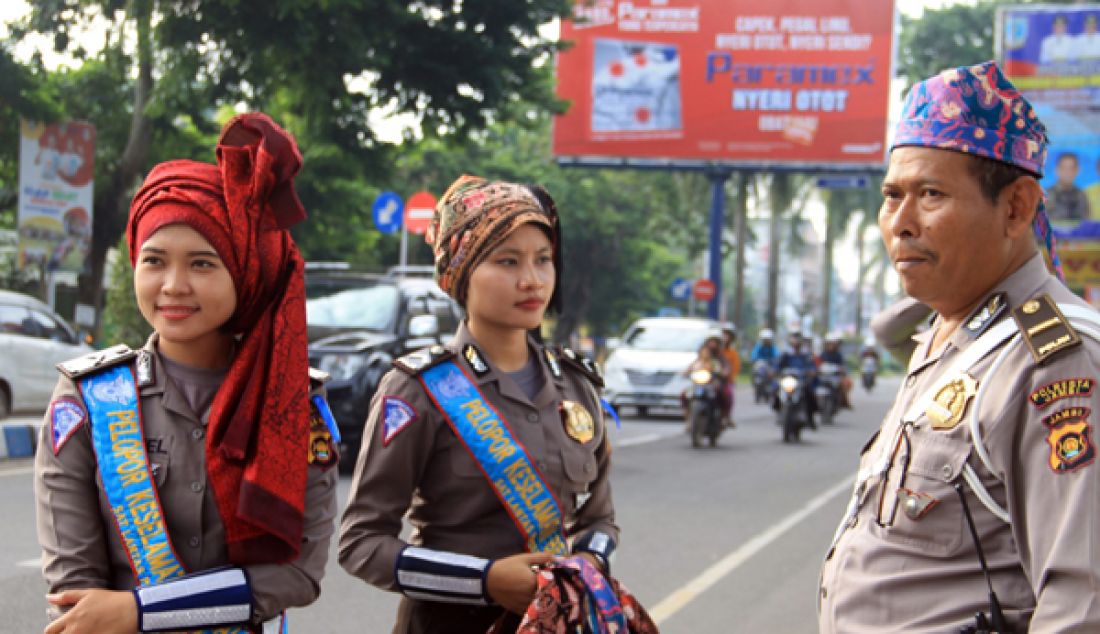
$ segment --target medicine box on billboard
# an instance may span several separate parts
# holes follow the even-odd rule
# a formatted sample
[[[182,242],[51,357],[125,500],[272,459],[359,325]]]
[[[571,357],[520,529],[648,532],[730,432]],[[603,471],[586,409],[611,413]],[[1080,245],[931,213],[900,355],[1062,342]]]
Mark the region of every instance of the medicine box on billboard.
[[[772,0],[576,0],[573,19],[562,21],[562,40],[573,43],[557,57],[558,96],[570,102],[569,110],[554,121],[554,152],[558,157],[651,159],[738,164],[791,163],[836,168],[881,167],[884,162],[890,80],[892,76],[895,13],[893,0]]]

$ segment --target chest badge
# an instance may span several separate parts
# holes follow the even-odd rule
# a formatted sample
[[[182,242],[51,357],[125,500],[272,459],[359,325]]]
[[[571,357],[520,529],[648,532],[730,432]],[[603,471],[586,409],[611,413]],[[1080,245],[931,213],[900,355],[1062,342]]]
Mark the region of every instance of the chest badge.
[[[955,379],[943,386],[935,395],[925,413],[932,422],[933,429],[940,430],[952,430],[962,421],[969,403],[977,391],[978,382],[966,373],[962,373]]]
[[[561,409],[565,431],[573,439],[583,444],[588,442],[594,438],[595,428],[594,421],[591,415],[585,407],[577,402],[565,400],[561,404]]]

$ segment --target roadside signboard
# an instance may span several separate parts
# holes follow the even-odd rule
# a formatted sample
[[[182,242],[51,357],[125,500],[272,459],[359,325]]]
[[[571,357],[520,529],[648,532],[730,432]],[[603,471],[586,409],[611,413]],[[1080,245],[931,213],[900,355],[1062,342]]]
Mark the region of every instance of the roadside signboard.
[[[21,267],[36,266],[50,272],[67,271],[80,274],[86,268],[92,240],[94,165],[96,130],[90,123],[71,122],[48,125],[22,120],[19,159],[18,230],[19,238],[19,262]]]
[[[372,207],[372,215],[375,226],[382,234],[393,234],[400,230],[403,218],[404,204],[400,196],[394,192],[385,191],[379,194]]]
[[[761,165],[788,164],[838,169],[880,168],[884,162],[895,15],[894,0],[774,0],[764,3],[753,0],[576,0],[573,19],[562,21],[562,40],[574,44],[557,56],[558,96],[571,103],[567,112],[555,119],[553,150],[562,160],[632,159],[659,160],[670,166],[706,162]]]
[[[681,278],[676,278],[670,286],[670,294],[673,299],[683,301],[690,298],[692,291],[692,285],[691,281]]]
[[[409,232],[420,235],[426,232],[433,216],[435,206],[437,201],[434,195],[426,191],[421,191],[411,195],[408,200],[405,211],[405,225]]]

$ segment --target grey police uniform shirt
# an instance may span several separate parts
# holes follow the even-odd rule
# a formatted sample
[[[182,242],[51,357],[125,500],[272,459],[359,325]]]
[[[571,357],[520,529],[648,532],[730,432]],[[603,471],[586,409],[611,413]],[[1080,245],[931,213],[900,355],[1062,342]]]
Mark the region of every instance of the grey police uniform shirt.
[[[1003,522],[982,504],[967,483],[962,484],[992,575],[992,583],[1010,623],[1020,632],[1100,632],[1100,467],[1088,452],[1068,461],[1054,452],[1059,437],[1071,423],[1092,445],[1092,423],[1100,410],[1094,385],[1100,364],[1100,344],[1088,337],[1039,365],[1023,343],[1012,348],[992,377],[989,372],[1001,348],[986,356],[968,372],[978,383],[991,382],[978,411],[981,435],[994,469],[988,470],[974,450],[968,421],[973,400],[967,403],[962,422],[950,429],[934,429],[926,413],[912,425],[901,425],[902,416],[946,371],[951,362],[976,340],[964,323],[940,350],[929,350],[934,329],[921,334],[904,382],[878,433],[861,455],[861,469],[874,463],[884,450],[890,454],[890,468],[883,477],[872,477],[859,500],[858,512],[846,523],[823,565],[819,595],[820,632],[955,632],[974,621],[975,612],[988,610],[987,587],[954,484],[962,482],[963,467],[970,464],[993,499],[1010,513],[1011,524]],[[1005,292],[1008,307],[999,318],[1013,320],[1009,311],[1046,292],[1055,302],[1088,306],[1048,273],[1039,254],[1006,279],[989,296]]]
[[[50,592],[80,588],[130,589],[135,585],[134,576],[102,488],[87,420],[55,454],[52,449],[51,428],[48,411],[35,455],[35,489],[38,539],[43,552],[43,572]],[[229,564],[224,538],[224,529],[206,473],[205,456],[206,412],[201,416],[193,412],[181,390],[169,379],[156,348],[155,333],[143,349],[153,353],[153,383],[138,388],[143,428],[150,464],[172,544],[186,570],[196,572]],[[256,606],[253,621],[268,621],[287,608],[309,605],[318,597],[335,523],[337,475],[335,465],[324,467],[313,465],[308,468],[303,540],[299,558],[287,564],[246,565]],[[67,396],[84,405],[75,382],[62,375],[53,394],[53,401]],[[50,608],[51,619],[61,615],[56,609]]]
[[[470,453],[435,407],[418,379],[394,368],[383,379],[372,402],[349,499],[340,528],[339,561],[349,573],[383,589],[396,591],[395,564],[406,543],[399,536],[406,511],[413,528],[410,543],[427,548],[493,559],[526,552],[524,539]],[[568,534],[575,537],[596,529],[618,540],[609,480],[611,450],[596,390],[587,377],[560,360],[561,377],[554,377],[541,345],[529,339],[530,352],[539,358],[544,386],[533,401],[480,352],[488,371],[479,374],[462,353],[465,346],[478,345],[463,323],[446,348],[455,353],[454,361],[465,369],[485,398],[509,425],[561,505]],[[595,423],[594,438],[583,443],[567,435],[559,407],[563,399],[580,403],[591,415]],[[385,398],[399,398],[415,411],[415,416],[396,431],[387,434],[382,405]]]

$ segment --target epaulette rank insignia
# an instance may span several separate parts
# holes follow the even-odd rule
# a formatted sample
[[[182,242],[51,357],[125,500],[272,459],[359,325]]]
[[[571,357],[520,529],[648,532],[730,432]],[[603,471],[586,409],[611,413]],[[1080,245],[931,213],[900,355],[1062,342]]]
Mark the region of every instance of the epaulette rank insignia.
[[[61,363],[56,366],[60,372],[70,379],[75,380],[95,371],[107,368],[133,359],[137,356],[137,352],[133,350],[123,343],[115,346],[94,352]]]
[[[331,379],[331,375],[327,372],[316,368],[310,367],[308,370],[308,374],[310,382],[310,386],[311,390],[321,387]]]
[[[561,347],[559,357],[569,365],[580,371],[598,388],[602,389],[604,386],[603,378],[597,365],[592,361],[586,357],[577,353],[573,349]]]
[[[452,352],[440,345],[435,345],[428,348],[417,351],[404,356],[394,361],[394,366],[411,376],[415,376],[424,370],[454,356]]]
[[[1044,294],[1027,301],[1022,305],[1011,312],[1021,332],[1024,341],[1038,364],[1042,364],[1061,351],[1079,345],[1081,341],[1080,336],[1071,326],[1049,295]]]

